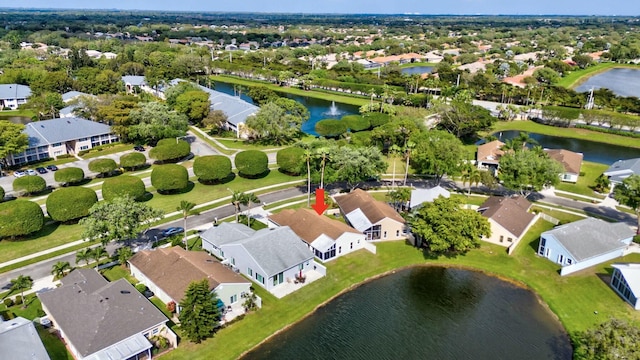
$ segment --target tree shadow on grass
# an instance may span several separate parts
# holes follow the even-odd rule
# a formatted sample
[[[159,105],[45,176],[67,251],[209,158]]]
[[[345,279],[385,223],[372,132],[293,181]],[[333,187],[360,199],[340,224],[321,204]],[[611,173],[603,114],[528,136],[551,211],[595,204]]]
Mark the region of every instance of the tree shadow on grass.
[[[8,239],[7,240],[13,241],[32,240],[37,239],[48,236],[55,232],[61,224],[60,222],[54,222],[46,223],[46,221],[42,229],[38,231],[28,235],[21,238],[17,238],[12,240]]]
[[[145,192],[145,194],[136,200],[139,202],[147,202],[154,198],[154,196],[155,195],[149,192]]]
[[[260,174],[254,175],[251,176],[239,173],[238,176],[248,179],[260,179],[264,178],[269,175],[271,170],[267,169],[266,171]]]
[[[220,180],[207,181],[199,179],[198,180],[201,184],[206,185],[219,185],[231,182],[232,181],[236,178],[236,174],[232,172],[230,172],[226,177]]]

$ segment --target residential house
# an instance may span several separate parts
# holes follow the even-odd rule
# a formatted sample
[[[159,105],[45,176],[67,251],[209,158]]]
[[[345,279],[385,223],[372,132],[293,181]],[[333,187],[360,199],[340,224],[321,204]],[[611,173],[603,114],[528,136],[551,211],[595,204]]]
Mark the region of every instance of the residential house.
[[[207,279],[210,291],[215,292],[224,307],[238,314],[245,313],[242,304],[244,302],[243,295],[251,293],[251,282],[247,280],[204,251],[188,251],[178,246],[153,250],[144,250],[137,253],[128,261],[132,275],[151,290],[155,295],[166,304],[173,302],[178,305],[182,300],[187,289],[192,282]],[[181,312],[179,306],[176,306],[177,312]]]
[[[499,159],[503,156],[505,152],[501,148],[506,144],[498,140],[494,140],[492,141],[478,146],[476,160],[477,167],[480,169],[485,169],[490,171],[495,174],[497,172],[499,165]]]
[[[280,297],[286,295],[287,291],[281,289],[301,278],[308,278],[308,275],[313,275],[316,279],[326,274],[326,268],[313,260],[314,255],[299,237],[287,226],[275,228],[268,228],[255,231],[241,224],[228,224],[234,226],[225,226],[224,222],[219,226],[214,226],[201,234],[203,249],[213,254],[218,254],[223,260],[262,287],[273,294]]]
[[[491,236],[482,238],[482,240],[502,246],[507,247],[509,255],[513,252],[522,238],[537,219],[536,215],[528,212],[532,204],[523,197],[519,196],[511,197],[504,197],[492,196],[479,206],[478,210],[482,215],[488,219],[491,226]]]
[[[576,183],[579,177],[582,163],[583,159],[583,154],[574,152],[568,150],[560,149],[544,149],[551,159],[558,161],[563,167],[565,171],[560,175],[561,180],[565,182],[569,182]]]
[[[59,118],[68,118],[75,117],[74,110],[80,106],[83,106],[83,101],[81,100],[85,97],[96,98],[96,95],[88,94],[76,91],[69,91],[69,92],[62,94],[62,98],[65,103],[76,102],[63,108],[59,112]]]
[[[62,278],[60,287],[38,294],[43,309],[74,357],[79,360],[118,359],[136,359],[140,356],[151,358],[152,343],[148,340],[155,335],[166,337],[174,348],[177,344],[177,337],[167,326],[168,318],[128,282],[124,278],[110,283],[94,269],[77,269]]]
[[[375,253],[375,247],[365,241],[365,235],[359,231],[339,221],[330,219],[329,217],[322,215],[318,215],[315,211],[308,209],[300,209],[296,210],[286,209],[277,214],[269,215],[269,221],[277,226],[288,226],[305,242],[316,257],[322,261],[327,261],[363,248]]]
[[[9,155],[7,159],[10,165],[17,165],[56,157],[61,155],[72,154],[76,154],[80,151],[87,150],[100,145],[113,143],[119,141],[118,137],[111,133],[110,126],[100,123],[80,118],[59,118],[55,119],[45,120],[26,124],[24,132],[28,135],[29,144],[27,149],[23,153]]]
[[[134,75],[125,75],[127,76],[122,76],[122,80],[125,86],[126,92],[131,93],[137,93],[141,90],[150,93],[154,94],[155,93],[153,88],[147,84],[144,76]]]
[[[608,177],[612,184],[617,184],[621,183],[626,178],[632,175],[640,175],[640,158],[632,158],[634,159],[619,160],[612,164],[603,174]]]
[[[434,187],[426,189],[412,189],[409,204],[410,209],[414,209],[418,207],[422,204],[426,202],[432,202],[436,199],[441,196],[447,198],[451,195],[449,191],[439,185]]]
[[[26,103],[28,98],[31,94],[30,87],[24,85],[16,84],[0,84],[0,110],[7,108],[12,110],[16,110],[19,106]]]
[[[17,318],[4,320],[0,318],[0,357],[13,360],[49,360],[50,358],[32,321],[26,319],[22,317],[15,317]]]
[[[406,239],[406,232],[405,221],[391,206],[384,202],[375,200],[370,194],[360,189],[356,189],[345,195],[337,196],[334,198],[349,225],[365,234],[367,241],[390,240],[402,240]]]
[[[560,273],[562,276],[623,256],[625,250],[631,242],[635,233],[629,226],[623,223],[611,223],[595,218],[588,218],[554,228],[541,234],[538,250],[538,254],[562,266]]]
[[[636,310],[640,310],[640,264],[634,263],[619,263],[617,264],[612,264],[613,272],[610,282],[611,287],[626,301],[630,303]]]

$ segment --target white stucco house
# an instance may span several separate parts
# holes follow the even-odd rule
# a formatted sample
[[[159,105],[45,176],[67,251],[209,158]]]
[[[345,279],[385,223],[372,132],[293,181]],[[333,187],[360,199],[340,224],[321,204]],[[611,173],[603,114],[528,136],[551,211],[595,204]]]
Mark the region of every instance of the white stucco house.
[[[0,84],[0,110],[7,108],[12,110],[16,110],[19,106],[26,103],[28,98],[31,94],[31,90],[29,86],[17,84]]]
[[[477,211],[487,218],[491,227],[491,236],[482,238],[482,240],[501,246],[506,247],[509,254],[513,252],[530,227],[537,221],[538,217],[534,214],[530,213],[529,210],[532,204],[522,196],[508,197],[492,196],[479,206]]]

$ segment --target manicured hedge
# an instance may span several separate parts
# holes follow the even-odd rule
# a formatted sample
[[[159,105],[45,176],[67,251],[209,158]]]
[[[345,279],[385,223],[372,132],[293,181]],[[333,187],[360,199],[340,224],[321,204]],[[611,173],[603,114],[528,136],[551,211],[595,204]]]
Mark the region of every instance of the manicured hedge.
[[[340,120],[330,119],[325,119],[317,122],[315,126],[315,130],[318,135],[326,137],[336,137],[347,132],[347,123]]]
[[[13,188],[14,190],[28,195],[38,193],[44,191],[47,187],[46,182],[42,177],[33,175],[28,175],[18,178],[13,181]]]
[[[122,197],[127,195],[135,199],[140,199],[146,192],[144,183],[140,178],[128,175],[121,175],[117,177],[107,179],[103,182],[102,189],[102,196],[106,201],[110,201],[118,197]]]
[[[170,139],[164,139],[160,140],[154,148],[149,151],[150,158],[154,159],[159,162],[166,162],[175,161],[185,157],[190,154],[190,144],[183,140],[178,140],[176,143],[176,140],[172,138]]]
[[[256,150],[246,150],[236,154],[234,163],[238,172],[241,176],[248,177],[256,177],[265,173],[268,171],[268,158],[266,154],[260,151]]]
[[[4,199],[5,194],[5,190],[1,187],[0,188],[0,201],[1,203]]]
[[[37,203],[25,200],[17,200],[13,201],[0,203],[0,238],[22,236],[41,230],[44,224],[44,215],[41,208]]]
[[[370,128],[371,126],[369,119],[361,115],[348,115],[342,117],[341,121],[345,123],[348,129],[352,132],[356,132],[366,130]]]
[[[146,156],[142,153],[138,152],[135,152],[122,155],[119,160],[120,162],[120,166],[124,168],[129,170],[133,170],[141,167],[145,165],[147,160]]]
[[[81,182],[85,176],[84,172],[81,168],[75,167],[68,167],[60,169],[54,173],[54,178],[56,182],[66,185],[70,185]]]
[[[163,193],[179,191],[187,188],[189,183],[188,176],[188,172],[186,168],[180,165],[174,164],[168,164],[155,167],[151,174],[151,182],[153,187],[155,187],[158,192]]]
[[[305,161],[305,153],[304,149],[297,147],[290,147],[279,150],[276,155],[276,159],[280,170],[285,173],[289,174],[296,175],[300,174],[304,167]]]
[[[362,116],[370,122],[370,126],[373,128],[383,125],[389,122],[390,121],[390,117],[388,114],[376,112],[370,112],[365,114]]]
[[[98,173],[101,175],[106,175],[112,173],[117,167],[117,163],[113,159],[105,158],[95,159],[88,163],[88,167],[90,171]]]
[[[371,138],[371,131],[359,131],[361,132],[352,133],[350,136],[350,142],[352,145],[359,146],[368,146],[372,145]]]
[[[209,184],[223,181],[228,178],[231,173],[232,167],[231,161],[228,157],[220,155],[213,155],[209,156],[205,156],[197,157],[194,162],[193,167],[194,174],[196,175],[201,183]]]
[[[88,215],[90,209],[98,200],[97,196],[95,191],[89,188],[81,187],[70,187],[68,188],[62,188],[58,189],[49,195],[46,201],[47,212],[52,219],[57,221],[64,222],[79,219]]]

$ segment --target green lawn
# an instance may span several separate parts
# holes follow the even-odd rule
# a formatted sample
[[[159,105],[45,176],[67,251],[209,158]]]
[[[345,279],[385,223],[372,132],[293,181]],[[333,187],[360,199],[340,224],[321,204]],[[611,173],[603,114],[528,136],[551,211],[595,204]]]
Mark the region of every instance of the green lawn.
[[[106,155],[109,155],[133,149],[133,145],[117,143],[113,145],[106,147],[101,147],[96,150],[92,150],[85,154],[79,157],[85,159],[90,159]]]
[[[116,265],[108,269],[101,270],[102,275],[111,282],[118,280],[122,278],[126,279],[129,283],[135,284],[139,281],[133,277],[132,277],[128,269],[120,265]]]
[[[585,176],[579,176],[578,181],[576,184],[562,182],[555,186],[556,189],[596,198],[604,199],[604,196],[595,193],[590,187],[594,185],[595,179],[603,173],[608,167],[607,165],[583,161],[581,169]]]
[[[219,142],[228,148],[237,150],[241,151],[248,150],[257,150],[264,151],[271,150],[275,151],[287,146],[262,145],[250,142],[245,140],[240,139],[216,138],[215,139]]]
[[[555,209],[549,209],[546,207],[537,206],[535,203],[532,207],[532,210],[536,210],[542,213],[544,213],[557,219],[562,222],[567,223],[577,221],[585,218],[582,216],[576,215]]]
[[[20,116],[29,117],[31,118],[35,116],[35,114],[32,110],[26,109],[21,109],[17,110],[4,110],[0,111],[0,120],[5,120],[11,117],[15,117]]]
[[[54,334],[49,332],[49,330],[45,329],[39,325],[36,325],[38,333],[49,356],[53,360],[74,360],[73,356],[68,352],[63,342]]]
[[[0,243],[0,262],[3,262],[24,256],[40,251],[75,241],[81,239],[82,228],[78,224],[67,225],[55,223],[53,224],[45,225],[43,229],[23,239],[17,240],[3,239]]]

